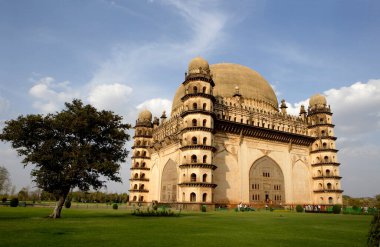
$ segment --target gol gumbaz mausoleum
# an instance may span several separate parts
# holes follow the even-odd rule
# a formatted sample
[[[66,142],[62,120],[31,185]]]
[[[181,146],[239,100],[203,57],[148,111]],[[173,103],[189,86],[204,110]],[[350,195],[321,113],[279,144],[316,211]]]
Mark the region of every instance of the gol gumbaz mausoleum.
[[[130,201],[144,203],[155,201],[181,205],[186,208],[193,208],[199,204],[220,205],[235,205],[241,203],[257,206],[268,204],[279,205],[308,204],[330,205],[342,202],[341,180],[332,119],[332,112],[324,96],[317,94],[310,98],[308,107],[301,106],[299,116],[287,115],[287,107],[283,99],[280,105],[270,84],[258,72],[239,64],[223,63],[211,65],[199,56],[190,62],[184,81],[179,87],[174,96],[170,119],[164,112],[160,119],[156,117],[152,120],[152,114],[147,109],[140,113],[136,122],[131,169],[130,190]]]

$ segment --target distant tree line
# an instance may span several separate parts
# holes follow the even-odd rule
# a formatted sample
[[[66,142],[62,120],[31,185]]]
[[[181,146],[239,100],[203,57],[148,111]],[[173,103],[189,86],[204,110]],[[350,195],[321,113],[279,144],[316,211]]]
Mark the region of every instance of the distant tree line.
[[[93,192],[74,191],[69,194],[67,199],[73,202],[84,203],[125,203],[129,201],[129,195],[126,193],[110,193],[97,191]],[[18,193],[14,194],[0,194],[0,196],[3,202],[10,200],[13,198],[18,198],[19,201],[26,201],[34,203],[44,202],[48,201],[55,202],[56,198],[54,194],[45,191],[40,189],[32,190],[28,187],[23,187]]]
[[[380,208],[380,194],[379,194],[374,197],[361,197],[359,198],[351,197],[347,195],[343,195],[343,206],[348,206],[365,207],[369,207],[374,208],[372,207]]]

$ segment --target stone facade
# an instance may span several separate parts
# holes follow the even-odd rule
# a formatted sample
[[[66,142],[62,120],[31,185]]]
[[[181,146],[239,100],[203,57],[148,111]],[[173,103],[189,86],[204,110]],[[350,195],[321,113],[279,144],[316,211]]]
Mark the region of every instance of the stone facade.
[[[255,205],[271,204],[276,205],[309,204],[331,205],[342,202],[341,180],[337,155],[331,111],[324,96],[318,94],[310,97],[308,110],[301,106],[299,117],[287,114],[285,100],[279,105],[275,94],[269,83],[256,72],[244,66],[233,64],[217,64],[209,66],[208,62],[198,56],[190,62],[184,81],[175,94],[170,120],[164,112],[160,119],[155,117],[152,121],[152,115],[147,109],[140,113],[136,122],[132,160],[130,190],[130,201],[148,203],[155,201],[162,203],[225,205],[234,205],[240,203]]]

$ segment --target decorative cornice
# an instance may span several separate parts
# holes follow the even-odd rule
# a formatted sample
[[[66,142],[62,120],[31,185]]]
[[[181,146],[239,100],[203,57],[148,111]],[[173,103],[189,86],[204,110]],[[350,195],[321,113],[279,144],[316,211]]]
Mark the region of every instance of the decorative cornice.
[[[327,148],[323,149],[322,147],[322,149],[314,150],[310,151],[311,154],[315,153],[326,152],[330,152],[337,153],[338,151],[337,149],[333,149]]]
[[[315,193],[342,193],[343,191],[344,190],[334,189],[321,189],[319,190],[314,190]]]
[[[135,139],[136,138],[152,138],[152,135],[147,135],[136,134],[132,137]]]
[[[145,182],[143,181],[149,182],[149,179],[147,178],[131,178],[128,180],[133,181],[142,181]]]
[[[323,179],[329,179],[333,178],[331,179],[336,179],[340,180],[342,178],[341,176],[337,176],[329,175],[330,176],[324,175],[326,176],[319,176],[313,177],[314,180]]]
[[[316,127],[325,126],[333,128],[336,126],[334,124],[322,123],[317,123],[319,124],[309,125],[308,128],[309,129]]]
[[[214,112],[201,109],[197,109],[193,110],[186,110],[181,113],[181,117],[183,118],[188,115],[191,114],[197,114],[199,113],[212,116],[214,117],[216,116]]]
[[[244,136],[248,136],[257,138],[262,139],[269,140],[286,143],[290,143],[304,146],[308,146],[314,142],[316,138],[304,135],[293,133],[285,132],[273,129],[269,129],[251,125],[226,120],[218,119],[215,122],[215,130],[218,131],[226,132],[238,135]]]
[[[331,108],[325,107],[321,108],[319,108],[310,110],[309,108],[308,112],[308,116],[311,116],[317,114],[322,114],[320,113],[324,114],[331,115],[329,116],[333,115],[333,114],[330,109]]]
[[[215,84],[213,80],[212,79],[211,75],[209,75],[201,73],[196,73],[198,74],[189,74],[187,75],[185,81],[181,84],[185,85],[192,81],[202,81],[210,83],[211,86],[215,86]]]
[[[217,184],[202,182],[182,182],[184,183],[180,183],[179,186],[184,187],[209,187],[213,188],[217,187]]]
[[[133,192],[147,193],[150,191],[146,189],[131,189],[128,191]]]
[[[144,156],[133,156],[130,158],[135,159],[150,159],[150,157]]]
[[[213,95],[200,92],[196,93],[189,93],[184,95],[181,99],[183,101],[187,100],[189,98],[201,97],[209,99],[213,102],[215,102],[215,97]]]
[[[317,163],[311,164],[312,167],[323,166],[340,166],[340,163],[334,162],[321,162]]]
[[[195,126],[193,127],[184,127],[186,128],[182,129],[182,132],[193,131],[198,131],[213,132],[213,129],[211,128],[199,126]]]
[[[214,146],[202,145],[186,145],[179,148],[183,151],[186,150],[196,150],[194,149],[200,150],[198,149],[205,150],[210,150],[214,152],[216,151],[216,148]]]
[[[130,170],[150,170],[150,168],[146,167],[131,167]]]
[[[213,164],[199,163],[192,163],[188,164],[182,164],[178,166],[181,168],[208,168],[214,170],[218,167],[217,166]]]

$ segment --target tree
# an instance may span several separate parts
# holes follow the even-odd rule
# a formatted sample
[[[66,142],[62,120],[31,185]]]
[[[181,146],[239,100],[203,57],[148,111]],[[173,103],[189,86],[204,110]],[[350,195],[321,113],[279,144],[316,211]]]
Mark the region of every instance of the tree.
[[[10,180],[9,178],[9,174],[8,170],[4,167],[0,166],[0,193],[2,193],[7,194],[11,186]]]
[[[124,146],[125,142],[130,139],[126,131],[131,125],[122,123],[122,117],[117,115],[110,111],[97,111],[92,105],[85,105],[79,100],[74,99],[72,103],[65,103],[65,108],[60,112],[53,114],[20,116],[14,120],[6,121],[3,131],[0,135],[0,140],[11,142],[13,148],[17,150],[18,154],[24,158],[22,162],[26,165],[31,164],[35,165],[31,173],[33,180],[39,188],[54,195],[56,199],[56,206],[50,217],[60,218],[63,205],[66,198],[71,189],[77,187],[81,190],[87,191],[91,188],[98,189],[106,185],[104,179],[121,182],[118,172],[120,168],[120,163],[126,160],[128,153]]]

